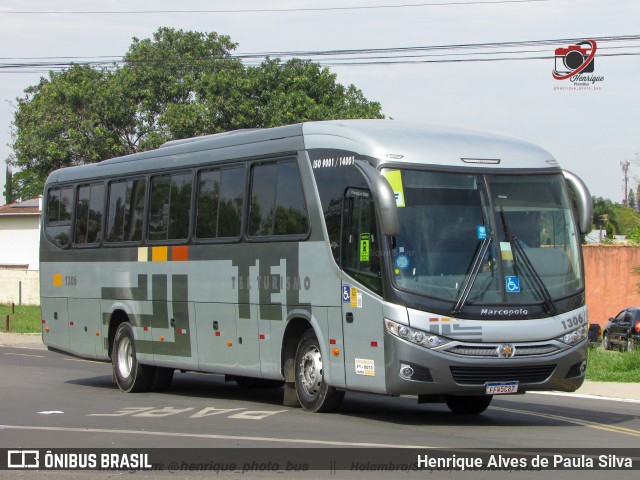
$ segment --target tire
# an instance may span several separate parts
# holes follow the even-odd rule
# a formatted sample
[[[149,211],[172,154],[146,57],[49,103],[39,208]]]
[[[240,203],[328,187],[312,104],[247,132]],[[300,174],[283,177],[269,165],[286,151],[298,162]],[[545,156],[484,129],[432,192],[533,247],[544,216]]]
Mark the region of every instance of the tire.
[[[632,337],[628,337],[627,339],[626,346],[626,350],[629,352],[631,352],[635,350],[635,341]]]
[[[153,377],[153,367],[146,365],[139,364],[136,357],[135,343],[133,331],[131,325],[127,322],[120,324],[116,332],[113,343],[112,356],[113,376],[120,390],[127,393],[140,392],[148,391]]]
[[[491,403],[493,396],[491,395],[474,395],[470,396],[454,395],[445,395],[444,398],[445,402],[450,410],[455,414],[472,415],[479,414],[485,411]]]
[[[163,392],[168,390],[172,382],[174,373],[174,369],[170,368],[162,367],[153,367],[152,379],[151,380],[149,390],[155,392]]]
[[[298,399],[304,410],[312,412],[327,412],[336,410],[340,405],[344,396],[344,391],[339,391],[324,382],[321,350],[317,338],[313,329],[309,329],[302,335],[297,348],[295,363],[295,388]]]
[[[611,350],[612,347],[609,335],[608,333],[604,333],[603,335],[602,346],[603,350]]]

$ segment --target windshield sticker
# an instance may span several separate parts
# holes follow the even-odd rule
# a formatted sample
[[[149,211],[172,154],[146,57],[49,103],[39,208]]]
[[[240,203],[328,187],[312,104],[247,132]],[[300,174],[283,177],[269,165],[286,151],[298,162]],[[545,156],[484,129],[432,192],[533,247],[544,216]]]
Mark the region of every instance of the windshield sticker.
[[[487,230],[485,226],[481,225],[482,226],[477,226],[477,239],[480,240],[485,240],[487,237]]]
[[[505,278],[506,290],[509,293],[520,293],[520,287],[519,278],[516,276],[506,276]]]
[[[396,259],[395,264],[398,270],[404,270],[406,269],[410,266],[410,262],[408,257],[405,255],[399,255]]]
[[[401,171],[399,170],[388,170],[382,173],[389,183],[394,193],[395,198],[397,207],[405,207],[404,191],[403,186]]]
[[[355,371],[356,375],[371,376],[375,376],[375,364],[374,360],[370,359],[363,359],[355,358]]]
[[[500,242],[501,258],[506,261],[513,261],[513,255],[510,242]]]
[[[370,262],[370,233],[361,233],[360,236],[360,262]]]

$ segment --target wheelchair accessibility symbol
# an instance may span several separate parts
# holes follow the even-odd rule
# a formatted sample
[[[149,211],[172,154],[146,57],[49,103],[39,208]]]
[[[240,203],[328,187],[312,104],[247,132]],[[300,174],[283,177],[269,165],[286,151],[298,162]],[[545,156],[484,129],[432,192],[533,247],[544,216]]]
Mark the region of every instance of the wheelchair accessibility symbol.
[[[506,276],[506,291],[509,293],[520,293],[520,289],[519,278],[516,276]]]
[[[348,285],[342,285],[342,302],[345,303],[350,303],[351,301],[351,287]]]

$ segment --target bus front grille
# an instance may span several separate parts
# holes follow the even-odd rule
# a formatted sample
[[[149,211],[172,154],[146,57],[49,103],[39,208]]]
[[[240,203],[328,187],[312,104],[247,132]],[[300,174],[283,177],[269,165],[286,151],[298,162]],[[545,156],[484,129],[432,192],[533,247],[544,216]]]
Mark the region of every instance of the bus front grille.
[[[517,381],[521,383],[539,383],[545,381],[553,372],[556,366],[554,363],[553,365],[528,366],[512,367],[466,367],[454,366],[450,367],[451,372],[455,382],[459,384],[476,385],[482,385],[488,382],[513,381]]]
[[[498,349],[499,345],[484,345],[461,344],[442,350],[452,354],[470,357],[484,357],[499,358]],[[514,357],[527,357],[553,354],[561,349],[554,344],[515,344],[515,350]]]

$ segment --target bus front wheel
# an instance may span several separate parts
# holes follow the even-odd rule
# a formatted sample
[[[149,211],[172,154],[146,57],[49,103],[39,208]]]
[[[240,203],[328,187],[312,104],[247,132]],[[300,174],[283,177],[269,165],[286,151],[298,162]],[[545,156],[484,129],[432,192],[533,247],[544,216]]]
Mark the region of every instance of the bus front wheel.
[[[313,412],[324,412],[336,410],[339,406],[344,396],[344,391],[339,391],[327,384],[324,379],[323,360],[319,343],[313,329],[309,329],[302,336],[297,347],[295,366],[295,386],[298,399],[301,405],[305,410]]]
[[[463,414],[468,415],[479,414],[485,411],[492,401],[492,395],[473,395],[469,396],[455,395],[445,395],[444,398],[445,402],[451,411],[456,414]]]
[[[153,377],[153,367],[145,365],[139,364],[136,357],[135,341],[132,326],[127,322],[120,324],[116,332],[113,343],[112,358],[113,376],[119,388],[124,392],[139,392],[148,391]]]

